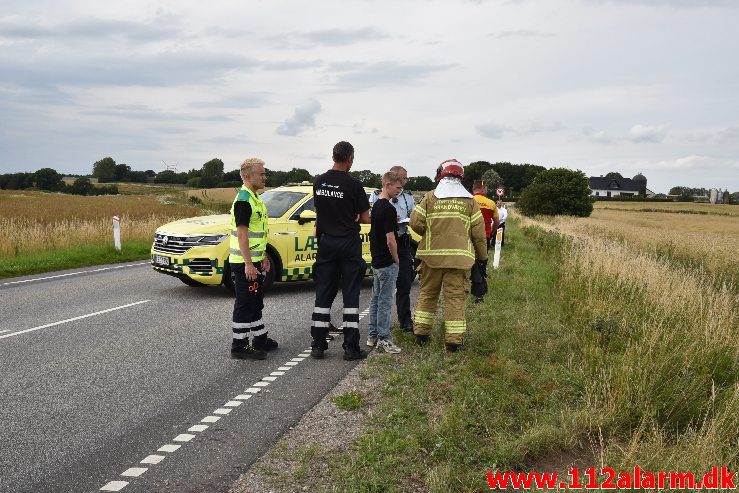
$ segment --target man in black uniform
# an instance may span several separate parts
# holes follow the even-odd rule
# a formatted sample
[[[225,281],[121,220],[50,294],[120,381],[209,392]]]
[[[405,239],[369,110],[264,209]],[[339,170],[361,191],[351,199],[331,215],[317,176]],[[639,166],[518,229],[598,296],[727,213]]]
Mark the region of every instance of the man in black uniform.
[[[366,263],[362,257],[362,243],[359,235],[361,223],[370,223],[368,199],[361,182],[347,174],[354,160],[354,148],[350,143],[341,141],[333,147],[334,168],[316,177],[313,184],[315,209],[317,214],[316,231],[318,242],[318,250],[313,269],[316,293],[316,298],[312,319],[311,334],[313,338],[311,356],[316,359],[322,359],[328,346],[326,337],[330,324],[331,307],[338,290],[337,284],[340,278],[343,300],[344,360],[364,359],[367,353],[359,348],[359,298],[362,280],[366,270]]]

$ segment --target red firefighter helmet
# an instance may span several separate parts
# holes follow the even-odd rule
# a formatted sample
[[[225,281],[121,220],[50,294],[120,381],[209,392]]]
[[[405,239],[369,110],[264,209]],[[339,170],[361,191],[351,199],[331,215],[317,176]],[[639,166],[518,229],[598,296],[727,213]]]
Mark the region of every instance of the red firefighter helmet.
[[[456,177],[460,179],[464,179],[464,172],[462,164],[455,159],[448,159],[440,164],[437,170],[437,181],[445,177],[450,176]]]

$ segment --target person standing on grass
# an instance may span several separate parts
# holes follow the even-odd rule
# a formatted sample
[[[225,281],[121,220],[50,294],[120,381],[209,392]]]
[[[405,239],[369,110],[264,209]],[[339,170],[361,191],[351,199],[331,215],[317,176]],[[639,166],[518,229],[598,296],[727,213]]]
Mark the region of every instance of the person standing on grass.
[[[504,244],[505,238],[505,229],[506,221],[508,213],[502,201],[503,200],[497,200],[497,208],[499,215],[500,221],[499,226],[502,230],[501,239],[501,248]]]
[[[239,168],[243,184],[232,205],[230,213],[231,217],[229,263],[235,278],[235,298],[232,321],[232,337],[231,357],[237,359],[249,359],[260,360],[265,358],[266,352],[277,349],[278,343],[269,337],[262,318],[265,275],[271,268],[266,252],[268,225],[268,216],[265,204],[258,195],[258,191],[264,189],[266,182],[266,175],[263,160],[256,158],[245,159]]]
[[[410,296],[411,286],[415,276],[410,232],[408,226],[410,216],[415,206],[414,198],[409,192],[402,190],[397,197],[392,198],[391,202],[396,209],[398,224],[398,249],[399,265],[395,297],[398,320],[401,330],[408,332],[413,332]],[[407,170],[401,166],[393,166],[389,171],[397,173],[401,179],[403,188],[408,180]],[[371,206],[376,202],[380,194],[379,190],[370,195],[370,202]]]
[[[487,197],[488,188],[483,180],[476,180],[473,184],[473,190],[474,198],[480,208],[483,217],[485,222],[485,231],[487,242],[487,248],[490,249],[495,237],[499,222],[499,212],[494,201]]]
[[[359,348],[359,298],[362,280],[366,270],[366,263],[362,256],[362,242],[360,238],[360,223],[369,223],[369,203],[362,183],[348,174],[354,159],[354,148],[350,143],[341,141],[333,147],[333,168],[315,178],[313,185],[316,214],[316,237],[318,241],[318,248],[313,270],[316,294],[311,327],[311,358],[322,359],[328,347],[326,337],[331,321],[331,307],[338,290],[338,284],[340,279],[343,301],[344,360],[356,360],[366,358],[367,352]]]
[[[370,238],[370,249],[372,258],[373,288],[369,309],[369,318],[367,346],[373,347],[376,345],[378,351],[394,354],[402,352],[400,348],[393,343],[390,333],[392,304],[400,264],[398,244],[398,226],[396,209],[390,201],[395,198],[402,192],[403,180],[398,172],[389,171],[382,176],[382,189],[372,208]]]
[[[411,215],[410,227],[422,237],[417,250],[417,258],[422,261],[419,267],[420,287],[415,310],[414,330],[417,345],[428,344],[440,294],[443,294],[446,348],[448,352],[457,351],[462,345],[466,329],[465,308],[465,276],[476,261],[486,261],[488,257],[486,243],[484,221],[477,203],[461,183],[465,173],[462,166],[457,160],[452,159],[443,162],[437,171],[438,184],[435,190],[427,193]]]

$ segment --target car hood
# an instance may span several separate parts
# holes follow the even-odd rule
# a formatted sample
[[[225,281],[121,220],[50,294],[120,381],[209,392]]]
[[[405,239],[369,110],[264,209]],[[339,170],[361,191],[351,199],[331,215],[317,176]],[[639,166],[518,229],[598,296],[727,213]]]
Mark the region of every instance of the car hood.
[[[164,232],[172,234],[209,234],[228,233],[230,228],[230,214],[221,214],[219,215],[201,216],[183,219],[165,224],[156,229],[159,232]]]

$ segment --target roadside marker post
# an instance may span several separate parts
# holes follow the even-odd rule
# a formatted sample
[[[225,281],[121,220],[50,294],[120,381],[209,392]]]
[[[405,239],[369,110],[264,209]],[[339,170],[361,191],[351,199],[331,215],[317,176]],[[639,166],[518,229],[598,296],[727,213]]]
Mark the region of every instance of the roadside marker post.
[[[501,250],[501,245],[503,233],[503,229],[498,227],[496,234],[496,238],[494,251],[493,264],[493,268],[496,269],[499,267],[500,258]]]
[[[120,228],[120,218],[117,216],[113,216],[112,220],[113,224],[113,229],[114,245],[117,251],[121,252]]]

